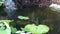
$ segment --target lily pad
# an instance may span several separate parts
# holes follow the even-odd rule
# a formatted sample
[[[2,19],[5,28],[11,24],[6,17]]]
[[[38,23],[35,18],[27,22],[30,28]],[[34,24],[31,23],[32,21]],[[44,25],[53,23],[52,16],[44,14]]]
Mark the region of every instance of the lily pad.
[[[11,34],[11,30],[9,24],[4,21],[5,20],[0,20],[0,34]]]
[[[0,22],[5,22],[9,24],[11,22],[15,20],[0,20]]]
[[[19,19],[24,20],[28,20],[30,18],[28,17],[22,16],[18,16]]]
[[[43,33],[47,33],[49,31],[49,27],[45,25],[38,25],[37,28],[37,32]],[[40,31],[39,32],[39,30],[40,30]]]
[[[32,33],[33,34],[40,34],[47,33],[49,31],[49,27],[45,25],[40,25],[36,26],[35,24],[29,24],[25,26],[26,27],[21,30],[26,31],[28,31]]]

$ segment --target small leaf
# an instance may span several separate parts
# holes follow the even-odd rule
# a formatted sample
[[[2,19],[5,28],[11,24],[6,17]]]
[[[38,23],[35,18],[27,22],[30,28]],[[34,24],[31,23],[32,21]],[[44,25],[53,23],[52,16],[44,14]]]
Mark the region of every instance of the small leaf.
[[[23,17],[24,20],[28,20],[30,18],[28,17]]]
[[[21,27],[22,31],[27,31],[28,33],[29,29],[27,28],[22,28]]]
[[[29,18],[30,17],[19,16],[18,17],[19,19],[24,20],[28,20]]]
[[[23,19],[23,16],[18,16],[19,19]]]
[[[37,31],[41,33],[47,33],[49,31],[49,27],[45,25],[38,25],[37,27]]]
[[[12,34],[13,34],[18,31],[17,30],[17,29],[13,27],[11,27],[11,30]]]

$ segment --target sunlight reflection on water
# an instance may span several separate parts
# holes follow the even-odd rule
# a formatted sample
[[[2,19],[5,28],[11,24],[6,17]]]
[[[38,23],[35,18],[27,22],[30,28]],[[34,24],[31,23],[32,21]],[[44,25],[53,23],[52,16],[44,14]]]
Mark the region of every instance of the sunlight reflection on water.
[[[11,17],[16,10],[17,9],[14,2],[11,0],[6,0],[4,4],[5,8],[4,9],[7,14],[8,17]]]

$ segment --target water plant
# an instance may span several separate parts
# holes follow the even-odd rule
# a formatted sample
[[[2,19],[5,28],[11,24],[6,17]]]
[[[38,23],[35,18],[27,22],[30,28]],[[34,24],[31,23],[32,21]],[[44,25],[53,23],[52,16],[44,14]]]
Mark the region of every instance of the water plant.
[[[14,34],[15,34],[16,31],[17,33],[17,29],[11,26],[11,33]]]
[[[11,29],[9,25],[10,22],[13,22],[10,20],[0,20],[0,34],[11,34]]]
[[[37,26],[34,24],[29,24],[27,25],[23,28],[21,28],[23,32],[24,31],[31,32],[33,34],[45,34],[49,31],[49,27],[45,25],[41,25],[43,24]]]
[[[28,20],[30,18],[28,17],[22,16],[18,16],[19,19],[24,20]]]
[[[0,22],[5,22],[9,24],[11,22],[15,20],[0,20]]]
[[[2,6],[2,4],[3,4],[5,0],[0,0],[0,6]]]

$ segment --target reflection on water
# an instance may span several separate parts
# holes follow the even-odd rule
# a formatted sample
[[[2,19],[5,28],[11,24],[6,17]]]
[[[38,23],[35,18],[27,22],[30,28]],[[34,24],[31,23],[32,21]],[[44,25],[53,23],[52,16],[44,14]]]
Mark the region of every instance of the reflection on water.
[[[11,0],[6,0],[4,4],[5,8],[4,9],[7,14],[7,17],[12,17],[17,8],[16,9],[15,3]]]

